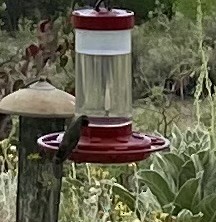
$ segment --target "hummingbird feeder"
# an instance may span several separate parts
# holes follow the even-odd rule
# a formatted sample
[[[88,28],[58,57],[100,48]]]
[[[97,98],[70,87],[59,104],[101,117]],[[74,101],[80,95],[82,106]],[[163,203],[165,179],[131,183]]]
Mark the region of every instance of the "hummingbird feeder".
[[[100,8],[96,9],[85,9],[77,10],[72,13],[72,22],[75,29],[76,73],[76,94],[75,115],[87,115],[90,122],[88,126],[83,128],[81,133],[81,137],[77,146],[71,154],[69,159],[77,163],[81,163],[85,162],[92,163],[102,163],[106,164],[137,162],[145,159],[152,153],[164,150],[169,147],[169,142],[167,139],[132,131],[132,77],[131,54],[131,34],[134,24],[134,12],[126,10]],[[38,144],[45,150],[49,152],[56,152],[61,141],[64,133],[62,132],[43,136],[38,139]]]

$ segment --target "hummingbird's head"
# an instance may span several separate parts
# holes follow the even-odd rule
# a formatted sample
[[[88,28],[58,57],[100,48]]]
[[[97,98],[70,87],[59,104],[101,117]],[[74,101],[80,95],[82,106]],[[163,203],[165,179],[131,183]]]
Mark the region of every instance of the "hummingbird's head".
[[[84,115],[80,116],[81,120],[81,124],[83,127],[87,127],[89,124],[89,120],[88,116]]]

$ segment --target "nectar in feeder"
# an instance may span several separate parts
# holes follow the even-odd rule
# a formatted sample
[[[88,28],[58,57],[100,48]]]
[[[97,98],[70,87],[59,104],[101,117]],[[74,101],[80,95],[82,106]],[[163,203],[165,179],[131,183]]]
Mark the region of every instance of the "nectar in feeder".
[[[166,149],[169,145],[169,141],[163,138],[136,133],[132,131],[132,81],[131,58],[131,31],[134,25],[134,13],[130,11],[116,9],[108,10],[102,7],[98,10],[88,9],[73,11],[72,20],[75,30],[76,71],[76,105],[75,111],[77,116],[88,115],[89,125],[81,128],[81,136],[77,146],[68,158],[78,163],[84,162],[97,163],[125,163],[143,160],[148,157],[151,153]],[[56,152],[64,134],[55,133],[39,138],[38,143],[48,151]]]

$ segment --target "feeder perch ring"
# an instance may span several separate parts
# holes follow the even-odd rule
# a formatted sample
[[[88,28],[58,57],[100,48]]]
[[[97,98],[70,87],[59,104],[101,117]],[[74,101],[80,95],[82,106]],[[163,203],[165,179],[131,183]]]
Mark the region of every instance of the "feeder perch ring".
[[[87,163],[110,164],[118,164],[135,162],[144,160],[149,157],[153,153],[168,150],[170,143],[167,139],[160,137],[152,135],[147,135],[135,132],[131,132],[133,133],[129,136],[125,137],[111,138],[90,138],[82,136],[77,146],[73,151],[68,159],[77,163]],[[44,151],[54,155],[57,150],[60,143],[62,139],[64,132],[54,133],[43,136],[38,139],[38,144]]]

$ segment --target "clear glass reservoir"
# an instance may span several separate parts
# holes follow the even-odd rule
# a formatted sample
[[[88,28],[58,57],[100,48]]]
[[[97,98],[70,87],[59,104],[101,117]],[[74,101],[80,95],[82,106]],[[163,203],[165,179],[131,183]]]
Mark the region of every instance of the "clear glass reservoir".
[[[131,71],[132,73],[131,62],[131,30],[113,31],[100,31],[80,30],[76,30],[76,109],[76,113],[80,115],[87,115],[90,117],[91,123],[95,124],[116,125],[126,124],[131,122],[132,112],[132,78]]]
[[[79,97],[76,101],[76,112],[80,114],[85,114],[89,116],[98,117],[126,117],[130,118],[132,112],[131,107],[131,63],[130,54],[114,56],[87,55],[83,54],[77,53],[76,58],[76,73],[80,76],[76,76],[76,95],[79,95]]]

